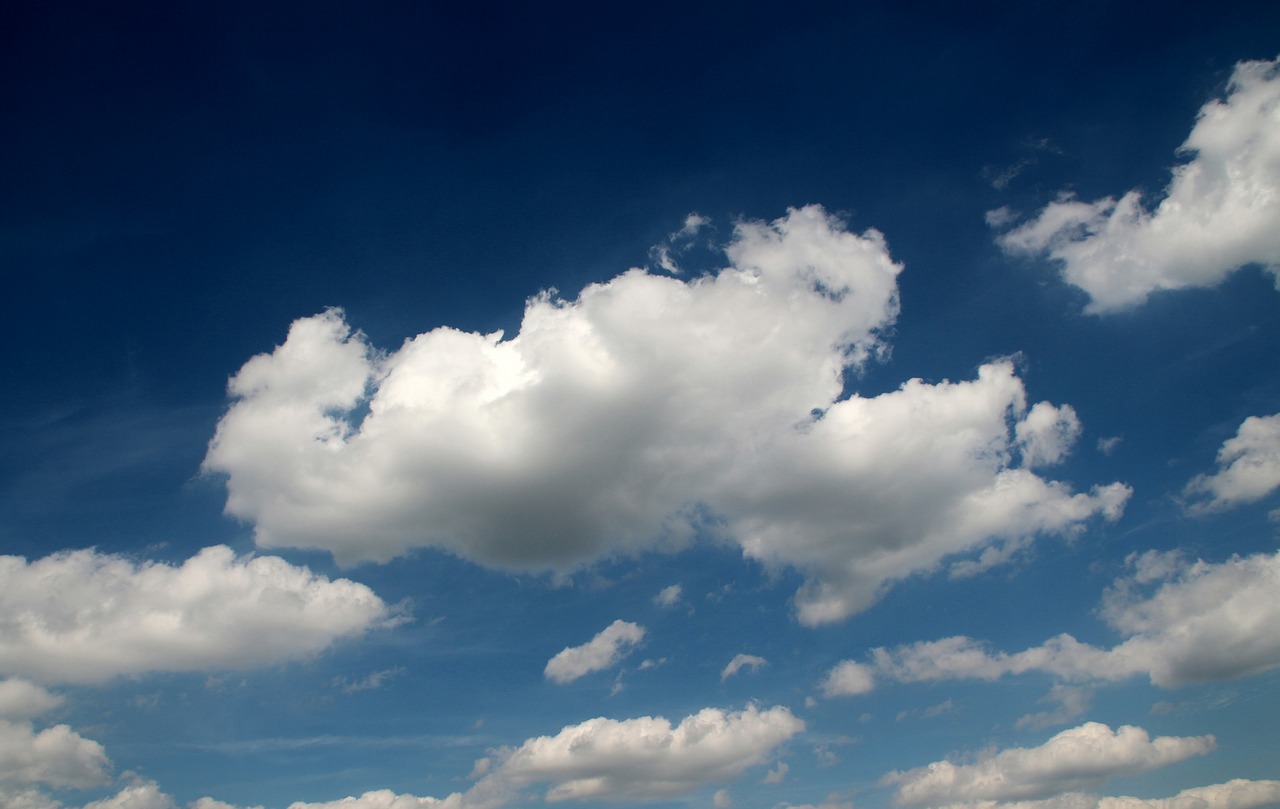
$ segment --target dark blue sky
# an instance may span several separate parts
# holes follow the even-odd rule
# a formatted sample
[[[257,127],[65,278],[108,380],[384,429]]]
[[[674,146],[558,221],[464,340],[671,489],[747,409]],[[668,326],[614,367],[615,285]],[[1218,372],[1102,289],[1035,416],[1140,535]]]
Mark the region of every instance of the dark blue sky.
[[[27,788],[72,806],[121,792],[130,772],[185,806],[200,797],[279,808],[382,789],[421,796],[466,792],[471,762],[595,717],[666,716],[674,724],[705,707],[777,706],[807,725],[708,778],[660,796],[618,786],[594,799],[660,799],[674,806],[907,805],[886,775],[984,749],[1041,748],[1053,733],[1088,721],[1137,724],[1160,736],[1219,735],[1221,750],[1155,773],[1086,788],[1107,795],[1154,797],[1237,778],[1274,779],[1275,658],[1230,674],[1168,685],[1154,664],[1133,677],[1059,672],[919,681],[872,660],[872,650],[965,635],[1012,654],[1064,631],[1105,649],[1137,636],[1106,616],[1103,595],[1140,587],[1135,559],[1147,550],[1224,564],[1275,552],[1275,491],[1241,507],[1194,511],[1188,482],[1212,470],[1246,419],[1280,412],[1280,293],[1258,261],[1200,289],[1156,293],[1139,305],[1086,314],[1093,292],[1065,282],[1049,249],[1021,256],[999,244],[987,212],[1005,208],[1026,219],[1073,193],[1078,201],[1140,191],[1159,202],[1172,169],[1195,155],[1178,151],[1208,100],[1227,97],[1237,64],[1279,53],[1280,3],[7,3],[0,13],[0,554],[36,559],[71,549],[177,566],[207,546],[226,545],[368,587],[385,605],[403,604],[414,620],[378,629],[332,630],[334,642],[263,657],[228,642],[225,661],[143,653],[100,679],[60,674],[21,659],[18,618],[27,607],[0,599],[0,677],[24,678],[65,698],[35,729],[66,721],[112,760],[80,785],[8,775],[0,762],[0,804]],[[1093,504],[1073,518],[1028,517],[952,550],[974,562],[984,550],[1011,555],[974,578],[946,578],[955,555],[941,554],[884,576],[874,602],[812,627],[797,596],[835,564],[805,535],[769,548],[735,532],[813,501],[810,528],[862,495],[861,483],[756,486],[767,473],[807,480],[786,455],[730,458],[741,486],[690,493],[692,549],[654,553],[650,540],[583,535],[600,552],[559,576],[499,561],[520,541],[486,534],[452,507],[402,513],[371,507],[357,490],[361,472],[397,469],[392,481],[412,480],[445,454],[421,448],[455,428],[472,412],[457,402],[455,426],[401,439],[411,458],[280,472],[315,440],[251,464],[213,460],[209,442],[230,420],[227,381],[256,356],[283,344],[291,324],[337,306],[368,340],[372,369],[354,406],[323,404],[316,413],[346,415],[353,442],[403,341],[445,327],[519,333],[528,300],[547,288],[571,301],[634,266],[663,277],[652,251],[675,236],[693,211],[707,218],[680,256],[685,281],[730,265],[739,223],[771,222],[776,236],[789,208],[820,204],[849,235],[876,228],[903,269],[895,280],[902,312],[855,324],[879,340],[883,358],[846,372],[844,394],[889,396],[912,377],[928,385],[975,380],[980,365],[1011,357],[1028,404],[1070,405],[1079,423],[1074,451],[1039,477]],[[562,515],[613,467],[590,457],[544,458],[521,487],[465,465],[483,446],[462,451],[440,487],[488,519],[529,498],[528,525],[610,525],[617,515]],[[564,687],[542,675],[549,658],[623,619],[645,627],[634,655]],[[590,407],[591,373],[558,404],[581,419],[580,456],[631,434]],[[332,524],[365,526],[404,556],[340,568],[330,555],[345,539]],[[307,503],[335,515],[313,538],[268,510],[314,484],[346,483]],[[968,453],[1006,455],[997,470],[1031,473],[1017,410],[998,415],[1011,434]],[[494,771],[530,805],[559,780],[523,775],[499,754]],[[878,690],[837,692],[822,685],[837,662],[861,661]],[[900,523],[940,509],[951,478],[904,497]],[[1122,517],[1088,499],[1113,480],[1129,486]],[[1041,722],[1072,688],[1093,707]],[[752,358],[689,366],[697,385]],[[240,512],[227,503],[238,480],[263,498]],[[890,485],[869,500],[867,524],[901,492]],[[636,440],[676,457],[693,439]],[[721,677],[737,652],[769,661]],[[877,569],[878,556],[849,556],[852,571]],[[412,524],[424,534],[398,545],[387,537]],[[550,445],[559,422],[531,422]],[[285,421],[242,447],[270,445]],[[667,605],[653,599],[678,583],[684,595]],[[48,584],[49,603],[75,602]]]

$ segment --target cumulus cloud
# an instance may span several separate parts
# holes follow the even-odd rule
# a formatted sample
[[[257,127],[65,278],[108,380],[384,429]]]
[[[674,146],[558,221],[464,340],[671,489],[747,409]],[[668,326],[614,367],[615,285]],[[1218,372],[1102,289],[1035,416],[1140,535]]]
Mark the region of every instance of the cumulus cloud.
[[[1041,645],[1017,653],[991,652],[985,644],[963,635],[873,651],[875,674],[904,682],[960,678],[994,680],[1006,675],[1042,670],[1069,682],[1114,681],[1142,674],[1161,687],[1244,677],[1280,667],[1280,637],[1273,630],[1280,618],[1280,553],[1237,557],[1215,564],[1199,561],[1188,563],[1176,554],[1149,553],[1129,559],[1134,573],[1117,581],[1104,597],[1100,614],[1108,624],[1127,638],[1109,650],[1082,643],[1069,634],[1058,635]]]
[[[1189,508],[1193,512],[1206,512],[1222,510],[1262,499],[1280,487],[1280,414],[1262,417],[1248,417],[1240,426],[1235,437],[1224,442],[1217,455],[1218,470],[1214,474],[1196,476],[1185,488],[1184,493],[1190,500]]]
[[[529,301],[517,336],[469,334],[443,327],[414,337],[390,353],[379,352],[335,310],[294,322],[283,345],[249,360],[230,382],[231,405],[209,446],[203,469],[226,475],[228,513],[253,522],[257,544],[328,549],[341,563],[389,559],[416,547],[435,547],[486,565],[511,569],[567,572],[606,556],[682,546],[701,530],[717,533],[766,565],[795,567],[807,577],[796,603],[806,625],[837,620],[869,607],[894,580],[934,570],[944,557],[979,553],[986,545],[1075,530],[1091,516],[1117,517],[1129,493],[1120,483],[1077,494],[1029,469],[1066,451],[1069,409],[1031,406],[1010,361],[982,365],[975,380],[932,384],[917,379],[878,397],[844,396],[845,373],[887,350],[881,334],[898,315],[897,265],[877,231],[856,235],[818,206],[807,206],[770,223],[741,221],[725,251],[730,267],[689,281],[634,270],[584,289],[574,301],[542,294]]]
[[[1098,785],[1115,776],[1141,773],[1210,752],[1215,747],[1214,737],[1150,737],[1144,729],[1125,725],[1113,731],[1108,725],[1090,722],[1057,734],[1037,748],[1012,748],[984,756],[973,764],[957,764],[944,760],[905,772],[891,772],[881,783],[896,786],[894,801],[898,806],[938,806],[976,801],[1006,801],[1042,799]]]
[[[779,745],[804,730],[805,724],[782,706],[764,710],[751,706],[736,713],[708,707],[674,725],[659,716],[620,720],[598,718],[565,728],[556,735],[530,739],[514,750],[498,751],[500,761],[493,773],[477,784],[475,790],[494,790],[497,783],[519,788],[539,784],[551,784],[545,795],[547,801],[607,799],[650,800],[686,794],[706,786],[736,780],[748,768],[767,763]]]
[[[236,557],[228,547],[208,547],[178,566],[152,562],[135,563],[122,557],[85,550],[57,553],[32,562],[13,556],[0,557],[0,671],[44,682],[98,683],[118,675],[155,671],[190,671],[211,668],[247,668],[316,654],[341,637],[355,635],[392,619],[390,610],[368,587],[345,579],[331,580],[276,557]]]
[[[478,809],[490,804],[481,801],[467,802],[461,793],[455,793],[443,799],[428,797],[419,797],[408,794],[397,794],[388,789],[368,791],[357,797],[349,797],[329,802],[297,802],[290,804],[289,809]]]
[[[1215,286],[1233,271],[1248,264],[1260,264],[1280,280],[1280,203],[1280,81],[1277,61],[1239,62],[1230,80],[1225,99],[1211,101],[1200,110],[1196,124],[1179,151],[1194,157],[1175,168],[1162,200],[1151,211],[1138,190],[1088,203],[1067,195],[1044,208],[1034,219],[997,237],[1000,245],[1010,253],[1044,254],[1061,265],[1064,279],[1090,295],[1089,312],[1104,313],[1138,306],[1155,290]]]
[[[873,668],[854,661],[847,660],[836,665],[828,674],[822,684],[821,688],[826,697],[857,695],[867,693],[874,689],[875,675]]]
[[[721,681],[723,682],[740,671],[743,667],[749,667],[753,673],[763,666],[767,665],[767,660],[758,656],[740,653],[733,658],[726,666],[721,673]]]
[[[178,809],[172,797],[162,792],[154,781],[138,780],[136,782],[124,788],[114,796],[86,804],[83,809]]]
[[[0,785],[29,785],[40,784],[55,787],[73,787],[80,788],[100,785],[109,781],[108,771],[111,766],[101,745],[94,741],[82,737],[62,723],[36,732],[30,722],[0,720]]]
[[[580,646],[565,648],[549,660],[544,669],[545,676],[558,684],[566,684],[590,673],[608,669],[616,665],[627,652],[644,638],[645,630],[637,624],[618,619],[596,635],[591,641]]]

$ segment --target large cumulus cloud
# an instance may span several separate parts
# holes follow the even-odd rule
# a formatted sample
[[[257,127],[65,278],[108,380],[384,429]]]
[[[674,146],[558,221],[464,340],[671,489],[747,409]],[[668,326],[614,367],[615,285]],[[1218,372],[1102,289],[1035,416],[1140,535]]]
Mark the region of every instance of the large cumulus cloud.
[[[466,333],[443,327],[418,335],[391,353],[380,353],[335,310],[295,321],[283,345],[249,360],[229,384],[234,401],[219,424],[203,468],[227,475],[227,512],[253,522],[258,544],[329,549],[342,562],[389,559],[416,547],[436,547],[484,564],[514,569],[566,571],[611,554],[682,545],[701,528],[710,529],[766,564],[798,567],[809,579],[798,600],[801,620],[814,625],[866,609],[891,581],[936,568],[946,557],[1022,541],[1038,533],[1070,531],[1092,515],[1116,516],[1129,491],[1117,484],[1080,494],[1031,470],[1062,458],[1079,427],[1071,408],[1028,404],[1024,386],[1008,360],[984,364],[974,380],[930,384],[917,379],[879,397],[844,396],[845,373],[885,350],[883,332],[898,314],[897,265],[877,231],[855,234],[816,205],[770,222],[743,222],[725,249],[730,267],[690,281],[633,269],[568,301],[546,293],[529,300],[518,335]]]

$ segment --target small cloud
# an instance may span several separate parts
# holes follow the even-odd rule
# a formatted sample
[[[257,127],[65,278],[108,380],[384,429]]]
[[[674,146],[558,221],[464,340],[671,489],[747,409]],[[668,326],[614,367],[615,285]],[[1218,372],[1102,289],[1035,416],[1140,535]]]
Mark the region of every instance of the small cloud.
[[[732,800],[727,789],[722,788],[714,793],[713,802],[715,809],[727,809],[733,805]]]
[[[784,762],[779,762],[776,768],[768,772],[762,782],[764,784],[778,784],[783,782],[789,770],[789,766]]]
[[[1123,439],[1122,435],[1112,436],[1099,438],[1097,442],[1097,448],[1098,452],[1105,456],[1110,456]]]
[[[634,623],[617,620],[587,643],[576,647],[566,647],[547,662],[544,672],[546,677],[559,684],[566,684],[590,673],[607,669],[614,665],[635,645],[643,639],[646,630]]]
[[[828,697],[861,695],[873,691],[875,683],[874,668],[850,660],[839,663],[831,670],[821,686],[823,694]]]
[[[393,668],[374,672],[359,680],[353,681],[343,677],[336,678],[331,682],[334,686],[339,688],[345,693],[352,693],[369,690],[376,690],[381,688],[384,682],[392,678],[406,673],[407,669],[403,667],[395,667]]]
[[[678,604],[682,597],[682,586],[678,584],[674,584],[663,589],[654,597],[653,602],[657,605],[665,608],[669,608]]]
[[[1007,226],[1019,218],[1019,214],[1008,206],[1001,206],[999,208],[987,211],[985,215],[986,224],[993,229],[999,229]]]
[[[722,683],[735,674],[744,667],[749,667],[753,673],[763,666],[767,665],[767,660],[761,657],[747,654],[737,654],[723,670],[721,676]]]

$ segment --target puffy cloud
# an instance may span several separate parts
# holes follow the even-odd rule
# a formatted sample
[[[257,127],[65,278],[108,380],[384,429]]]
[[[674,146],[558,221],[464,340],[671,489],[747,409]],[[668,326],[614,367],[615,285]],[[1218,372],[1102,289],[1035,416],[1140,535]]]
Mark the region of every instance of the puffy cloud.
[[[152,781],[139,780],[124,788],[114,796],[86,804],[83,809],[178,809],[171,796],[160,791],[158,785]]]
[[[683,593],[682,586],[678,584],[674,584],[667,587],[660,591],[654,598],[654,603],[663,607],[672,607],[680,602]]]
[[[82,737],[63,724],[36,731],[31,719],[61,705],[62,699],[31,683],[14,679],[0,680],[0,804],[7,806],[28,803],[38,806],[39,794],[24,788],[38,784],[56,787],[91,787],[107,782],[110,763],[101,744]],[[13,787],[24,787],[16,792]]]
[[[721,674],[721,681],[723,682],[735,674],[744,667],[748,667],[754,672],[763,666],[767,665],[767,660],[758,656],[746,654],[738,654],[726,665]]]
[[[520,331],[511,339],[441,328],[416,336],[392,353],[379,353],[334,310],[294,322],[283,345],[249,360],[228,385],[233,401],[210,444],[203,469],[227,475],[227,512],[253,522],[258,545],[322,547],[343,563],[388,559],[416,547],[436,547],[483,564],[511,569],[568,571],[608,555],[682,546],[701,528],[719,533],[768,566],[794,566],[807,577],[796,603],[806,625],[834,621],[866,608],[895,580],[935,569],[942,559],[1045,533],[1071,532],[1092,516],[1116,517],[1130,492],[1118,483],[1080,494],[1031,472],[1029,466],[1062,456],[1072,432],[1070,408],[1027,404],[1025,390],[1008,360],[984,364],[975,380],[932,384],[917,379],[878,397],[843,396],[845,372],[885,350],[880,334],[898,314],[897,272],[882,236],[872,229],[858,236],[816,205],[771,222],[741,222],[725,251],[731,266],[689,281],[634,270],[584,289],[574,301],[543,294],[528,301]]]
[[[1280,618],[1280,552],[1233,558],[1215,565],[1201,561],[1189,564],[1176,555],[1152,553],[1130,559],[1135,573],[1117,581],[1104,598],[1100,616],[1128,638],[1109,650],[1082,643],[1066,633],[1037,646],[1014,654],[989,652],[984,643],[962,636],[873,651],[874,667],[879,675],[906,682],[960,678],[994,680],[1006,675],[1038,670],[1075,682],[1118,680],[1145,673],[1156,686],[1173,687],[1186,683],[1231,679],[1264,672],[1280,666],[1280,638],[1273,630]]]
[[[151,562],[136,564],[124,558],[88,550],[62,552],[31,562],[17,556],[0,557],[0,671],[48,682],[95,683],[120,675],[154,670],[187,671],[209,668],[245,668],[315,654],[341,638],[390,620],[390,610],[368,587],[345,579],[330,580],[276,557],[237,558],[228,547],[208,547],[178,566]]]
[[[1005,801],[1041,799],[1097,785],[1114,776],[1140,773],[1212,751],[1215,744],[1213,737],[1150,737],[1144,729],[1125,725],[1113,731],[1108,725],[1090,722],[1059,733],[1037,748],[1011,748],[982,758],[972,764],[957,764],[944,760],[905,772],[892,772],[882,782],[898,786],[893,800],[899,806],[936,806],[977,801]]]
[[[645,630],[639,625],[618,619],[596,635],[591,641],[580,646],[565,648],[549,660],[544,671],[546,677],[560,684],[566,684],[590,673],[607,669],[615,665],[628,650],[644,638]]]
[[[782,706],[762,711],[753,706],[735,713],[708,707],[674,725],[661,717],[644,717],[625,720],[598,718],[565,728],[556,735],[530,739],[515,750],[500,752],[501,764],[472,790],[493,790],[500,784],[519,788],[542,783],[552,784],[545,796],[547,801],[602,799],[650,800],[685,794],[703,787],[736,779],[749,767],[766,763],[779,745],[804,730],[805,724]]]
[[[1250,417],[1244,420],[1234,437],[1224,442],[1217,455],[1218,471],[1213,474],[1198,476],[1187,485],[1184,494],[1192,498],[1202,498],[1191,502],[1190,509],[1194,512],[1216,511],[1259,500],[1280,487],[1280,414],[1263,417]]]
[[[852,661],[846,660],[836,665],[828,674],[821,686],[823,692],[827,697],[852,695],[858,695],[870,692],[874,687],[874,668]]]
[[[1215,286],[1238,267],[1258,263],[1280,279],[1280,198],[1280,81],[1277,61],[1239,62],[1230,80],[1226,98],[1206,103],[1181,151],[1195,156],[1175,169],[1162,199],[1152,212],[1133,189],[1117,200],[1110,197],[1089,203],[1067,196],[1045,207],[1035,219],[997,237],[1000,244],[1008,252],[1046,254],[1061,265],[1064,279],[1090,295],[1089,311],[1103,313],[1141,305],[1154,290]]]

